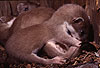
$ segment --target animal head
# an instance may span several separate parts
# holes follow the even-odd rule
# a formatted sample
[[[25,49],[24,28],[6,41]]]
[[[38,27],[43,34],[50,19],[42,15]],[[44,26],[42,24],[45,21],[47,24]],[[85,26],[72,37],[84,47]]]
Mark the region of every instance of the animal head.
[[[57,10],[54,14],[51,19],[54,21],[52,22],[58,22],[56,23],[60,24],[64,23],[66,25],[66,29],[67,33],[71,35],[73,37],[74,37],[79,40],[84,41],[88,41],[90,28],[90,22],[88,17],[85,11],[81,6],[73,4],[67,4],[63,6]]]
[[[35,8],[39,7],[41,5],[38,3],[32,2],[28,2],[26,3],[19,3],[17,6],[17,10],[19,14],[32,9]]]
[[[17,17],[9,16],[3,16],[1,17],[0,18],[0,31],[2,31],[6,29],[9,29],[12,25],[14,21],[16,18]]]

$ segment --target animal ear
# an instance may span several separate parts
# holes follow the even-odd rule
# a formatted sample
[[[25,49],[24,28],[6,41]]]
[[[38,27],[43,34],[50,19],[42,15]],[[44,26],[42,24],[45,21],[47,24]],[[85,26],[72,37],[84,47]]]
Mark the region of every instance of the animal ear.
[[[5,23],[6,21],[6,17],[2,16],[1,18],[0,16],[0,21],[1,23]]]
[[[21,8],[24,4],[25,3],[19,3],[17,6],[17,11],[20,12]]]
[[[23,3],[19,3],[17,6],[17,10],[19,14],[20,13],[24,11],[27,11],[29,9],[27,4]]]
[[[84,19],[81,17],[77,17],[79,18],[74,18],[73,21],[75,23],[79,23],[83,21],[84,23]]]

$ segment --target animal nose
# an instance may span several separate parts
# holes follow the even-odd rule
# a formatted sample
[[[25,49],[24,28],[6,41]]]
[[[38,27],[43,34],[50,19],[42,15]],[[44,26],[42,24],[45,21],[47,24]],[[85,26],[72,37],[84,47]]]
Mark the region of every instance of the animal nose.
[[[80,34],[82,37],[85,33],[83,30],[81,30]]]

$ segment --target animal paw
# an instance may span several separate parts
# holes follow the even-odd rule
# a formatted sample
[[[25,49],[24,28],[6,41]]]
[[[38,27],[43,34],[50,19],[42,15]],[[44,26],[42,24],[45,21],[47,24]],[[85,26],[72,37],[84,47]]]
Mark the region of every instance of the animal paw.
[[[52,60],[52,63],[55,64],[63,64],[67,61],[63,58],[64,57],[58,56],[56,58],[55,56]]]

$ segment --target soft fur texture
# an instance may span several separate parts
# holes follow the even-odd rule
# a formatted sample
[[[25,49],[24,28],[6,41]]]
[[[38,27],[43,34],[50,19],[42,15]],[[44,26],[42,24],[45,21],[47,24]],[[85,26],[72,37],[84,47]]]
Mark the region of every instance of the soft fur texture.
[[[35,25],[42,23],[50,18],[54,12],[55,11],[51,8],[40,7],[38,8],[34,8],[33,10],[25,12],[19,15],[16,20],[12,26],[10,30],[12,33],[24,28],[26,28],[30,26]]]
[[[53,64],[51,63],[59,64],[63,64],[65,58],[69,58],[77,56],[78,52],[79,54],[79,49],[81,41],[78,41],[80,40],[84,40],[88,38],[89,26],[90,25],[88,17],[83,8],[78,5],[70,4],[66,4],[68,5],[65,5],[60,8],[54,13],[50,19],[48,17],[48,21],[47,18],[45,22],[44,18],[38,18],[36,14],[36,16],[33,15],[35,14],[31,13],[35,11],[30,11],[26,13],[23,14],[16,19],[15,23],[20,23],[15,26],[17,26],[15,29],[12,36],[11,36],[7,42],[6,46],[5,47],[8,54],[23,61],[33,62],[47,64]],[[46,51],[49,56],[53,57],[55,58],[49,59],[45,59],[38,56],[37,57],[37,52],[42,48]],[[64,53],[59,52],[59,50],[55,47],[57,42],[58,42],[66,47],[66,52]],[[42,23],[41,24],[31,26],[30,24],[29,25],[27,23],[35,23],[33,22],[38,23],[38,21]],[[80,39],[78,40],[77,39],[75,35],[74,37],[74,33],[75,33],[77,32]],[[69,26],[66,24],[70,23],[68,24],[74,28],[74,32],[72,29],[66,27]],[[29,26],[31,27],[27,27],[27,24]],[[55,54],[53,56],[52,52],[53,53]],[[67,33],[69,30],[69,34]],[[66,20],[67,22],[67,23],[65,22]],[[24,24],[22,23],[26,23],[25,24]],[[50,53],[51,51],[52,53]],[[42,19],[42,22],[41,21]],[[17,25],[20,25],[18,26]],[[17,30],[18,29],[20,30]],[[81,33],[82,32],[84,33]]]

